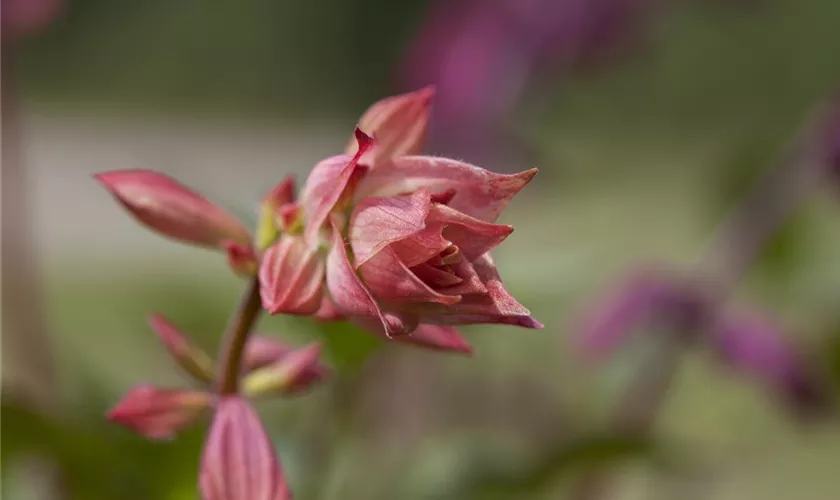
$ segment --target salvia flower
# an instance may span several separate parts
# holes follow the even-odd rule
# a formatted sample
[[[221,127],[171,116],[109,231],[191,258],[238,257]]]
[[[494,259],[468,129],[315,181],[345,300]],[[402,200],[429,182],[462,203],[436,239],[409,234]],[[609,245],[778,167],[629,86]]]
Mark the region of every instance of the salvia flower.
[[[270,440],[256,412],[246,400],[235,396],[223,397],[218,403],[210,431],[202,454],[199,487],[204,500],[283,500],[291,498],[291,493]]]
[[[265,308],[272,313],[317,315],[323,318],[346,317],[381,335],[397,340],[435,348],[466,351],[469,347],[450,325],[493,323],[542,328],[529,311],[511,296],[500,278],[490,252],[512,233],[513,227],[495,223],[505,206],[537,174],[535,169],[511,175],[497,174],[457,160],[418,155],[425,132],[432,89],[387,98],[373,105],[362,118],[348,153],[324,159],[314,167],[303,188],[299,201],[302,220],[298,231],[286,232],[264,253],[260,270],[261,292]]]

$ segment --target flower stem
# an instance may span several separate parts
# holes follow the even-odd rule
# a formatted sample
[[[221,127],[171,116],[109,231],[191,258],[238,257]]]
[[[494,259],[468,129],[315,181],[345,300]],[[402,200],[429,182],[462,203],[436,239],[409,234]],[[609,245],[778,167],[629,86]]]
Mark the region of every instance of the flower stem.
[[[220,348],[217,381],[219,395],[237,394],[238,388],[240,371],[244,350],[249,336],[262,310],[259,292],[259,280],[255,277],[251,282],[243,295],[238,307],[229,323]]]

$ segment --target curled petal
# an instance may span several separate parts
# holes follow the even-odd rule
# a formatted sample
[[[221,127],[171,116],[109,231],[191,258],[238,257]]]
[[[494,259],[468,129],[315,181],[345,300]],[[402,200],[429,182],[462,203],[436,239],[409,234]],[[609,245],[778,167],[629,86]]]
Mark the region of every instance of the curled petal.
[[[497,246],[509,236],[514,230],[512,226],[491,223],[471,217],[448,206],[436,204],[431,208],[427,222],[430,227],[441,227],[443,238],[455,244],[466,257],[471,260],[483,255]]]
[[[430,196],[427,190],[421,189],[410,195],[382,198],[376,197],[364,199],[355,208],[350,220],[349,239],[354,254],[355,268],[359,267],[389,244],[409,237],[423,230],[425,226],[425,220],[429,213],[430,205]]]
[[[430,86],[420,90],[386,98],[376,102],[364,113],[359,122],[359,128],[376,138],[376,145],[362,161],[375,166],[382,161],[395,156],[419,154],[422,150],[428,125],[430,102],[434,94],[434,88]],[[347,154],[355,154],[358,149],[356,141],[351,139],[346,149]]]
[[[154,440],[165,440],[173,438],[177,433],[193,423],[211,406],[212,397],[209,393],[158,388],[150,385],[141,385],[130,390],[115,407],[108,412],[107,417],[110,421],[117,423],[133,430],[144,437]]]
[[[244,245],[249,245],[251,239],[248,231],[236,218],[171,178],[161,173],[147,170],[124,170],[103,172],[94,177],[127,209],[144,225],[166,236],[189,243],[209,247],[220,247],[223,241],[228,240]]]
[[[318,358],[321,352],[321,346],[318,342],[299,349],[293,350],[282,356],[272,363],[252,372],[245,377],[243,387],[246,395],[253,397],[271,394],[279,394],[288,395],[300,392],[306,389],[326,375],[326,368],[319,364]]]
[[[291,498],[291,493],[270,439],[254,409],[245,400],[231,395],[220,400],[202,454],[199,486],[203,500],[287,500]]]
[[[500,278],[493,261],[489,254],[485,254],[472,262],[473,267],[488,292],[483,295],[463,295],[460,303],[450,306],[443,306],[436,304],[424,306],[425,311],[420,320],[426,323],[455,325],[460,324],[471,324],[490,323],[507,324],[529,328],[542,329],[543,325],[530,316],[530,311],[519,303],[507,290]]]
[[[204,382],[210,382],[213,378],[213,361],[206,352],[194,345],[179,329],[160,314],[155,314],[149,318],[149,324],[169,353],[184,370],[198,380]]]
[[[510,175],[494,173],[473,165],[455,160],[425,156],[404,156],[394,158],[372,169],[359,185],[355,194],[356,201],[371,196],[390,196],[415,190],[424,187],[437,196],[455,190],[447,205],[472,217],[491,222],[495,221],[508,203],[536,174],[538,170],[534,169]]]
[[[355,134],[358,145],[358,150],[354,156],[342,155],[332,157],[322,161],[316,165],[308,177],[301,196],[301,202],[306,218],[306,228],[303,236],[309,245],[315,247],[318,243],[318,236],[322,226],[327,220],[331,211],[341,199],[352,179],[358,181],[358,174],[355,175],[360,157],[373,146],[373,139],[357,128]]]
[[[420,231],[406,238],[394,242],[390,244],[390,248],[407,267],[412,267],[428,261],[437,256],[451,246],[451,243],[444,238],[442,234],[442,227],[438,225],[427,227]]]
[[[364,282],[375,297],[384,302],[430,302],[442,304],[457,304],[460,300],[460,296],[447,295],[437,292],[425,283],[398,259],[396,255],[389,247],[370,258],[359,270],[361,276]]]
[[[318,252],[310,248],[299,236],[283,235],[279,242],[268,248],[263,256],[259,274],[261,298],[264,308],[272,314],[279,313],[301,315],[310,315],[317,311],[321,302],[323,287],[324,263]]]
[[[777,328],[762,317],[754,314],[743,315],[724,317],[714,333],[713,344],[717,353],[723,361],[733,368],[753,378],[768,388],[777,398],[785,403],[796,414],[804,416],[811,415],[828,409],[831,403],[830,391],[824,383],[812,370],[808,363],[784,337]]]
[[[371,323],[375,323],[380,326],[386,336],[391,337],[407,333],[413,329],[413,325],[403,321],[398,317],[385,315],[366,286],[362,282],[356,274],[349,260],[343,239],[333,220],[333,243],[327,259],[326,284],[332,300],[337,309],[344,315],[358,319],[369,328]]]
[[[245,277],[251,277],[257,274],[259,263],[257,255],[251,247],[227,240],[221,243],[226,250],[227,256],[229,266],[239,275]]]

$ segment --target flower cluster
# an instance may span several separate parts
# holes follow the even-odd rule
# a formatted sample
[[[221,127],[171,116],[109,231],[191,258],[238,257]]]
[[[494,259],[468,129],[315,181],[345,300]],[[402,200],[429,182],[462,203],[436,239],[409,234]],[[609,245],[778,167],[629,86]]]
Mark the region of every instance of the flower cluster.
[[[169,238],[223,252],[231,269],[252,282],[222,344],[222,354],[216,364],[160,315],[152,318],[152,326],[175,359],[194,378],[215,388],[214,392],[161,389],[146,385],[133,389],[109,414],[110,418],[152,439],[169,438],[210,408],[215,413],[205,446],[199,483],[204,499],[289,499],[289,490],[262,424],[246,398],[269,394],[290,394],[305,389],[325,376],[327,369],[318,362],[319,344],[293,349],[269,337],[249,336],[261,308],[269,313],[308,316],[320,321],[349,320],[388,340],[444,351],[470,353],[470,346],[455,327],[467,324],[505,324],[531,328],[543,328],[504,286],[490,252],[511,234],[513,227],[495,222],[507,204],[536,175],[536,169],[510,175],[497,174],[457,160],[420,155],[425,137],[433,88],[379,100],[364,113],[343,154],[329,157],[315,165],[297,197],[293,178],[286,178],[267,194],[261,205],[259,222],[253,234],[238,219],[168,176],[149,170],[108,171],[95,176],[140,223]]]

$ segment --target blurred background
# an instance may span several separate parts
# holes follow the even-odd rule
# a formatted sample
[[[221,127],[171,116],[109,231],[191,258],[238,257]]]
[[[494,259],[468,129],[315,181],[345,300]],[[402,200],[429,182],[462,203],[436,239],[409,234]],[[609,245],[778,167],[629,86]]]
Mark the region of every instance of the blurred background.
[[[296,343],[323,338],[336,376],[303,396],[259,405],[298,499],[435,499],[584,498],[576,484],[595,467],[605,467],[613,484],[601,498],[834,499],[840,495],[840,422],[835,416],[804,422],[752,379],[735,375],[698,347],[684,356],[650,434],[630,440],[610,432],[611,413],[641,364],[631,351],[601,365],[588,362],[575,348],[575,320],[589,303],[635,265],[652,261],[687,269],[696,260],[724,215],[797,134],[809,112],[840,85],[840,3],[833,0],[358,0],[201,2],[194,0],[3,0],[3,303],[2,494],[9,499],[193,499],[204,425],[166,443],[151,443],[105,421],[103,413],[140,380],[177,387],[187,383],[145,323],[150,312],[162,312],[212,350],[243,286],[218,255],[167,241],[137,226],[90,177],[107,169],[144,168],[164,171],[253,222],[258,199],[290,171],[303,176],[317,160],[342,150],[362,110],[383,96],[437,83],[429,150],[505,172],[539,166],[540,174],[501,218],[517,230],[494,254],[507,286],[547,327],[541,332],[499,326],[466,328],[476,353],[469,359],[383,343],[346,325],[317,325],[308,320],[265,318],[260,329]],[[833,388],[840,387],[840,210],[837,190],[828,186],[802,206],[765,249],[733,297],[771,312],[811,364],[825,369]]]

